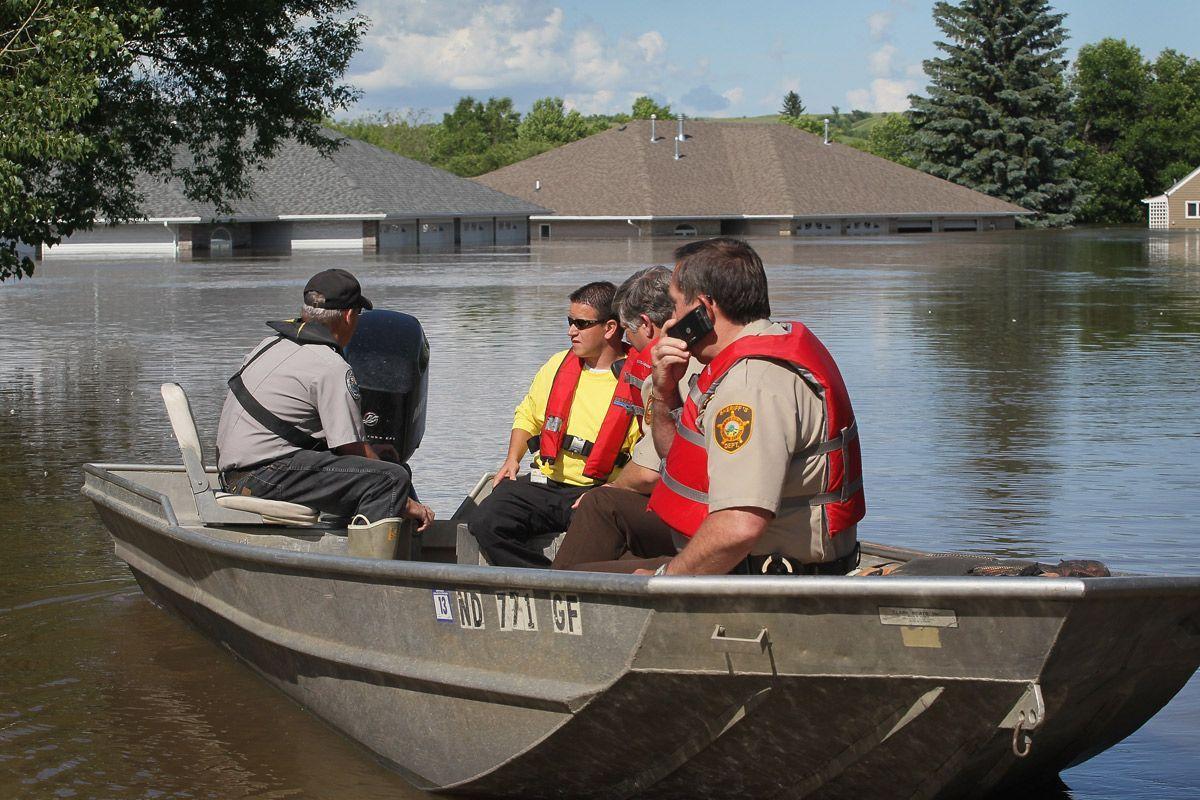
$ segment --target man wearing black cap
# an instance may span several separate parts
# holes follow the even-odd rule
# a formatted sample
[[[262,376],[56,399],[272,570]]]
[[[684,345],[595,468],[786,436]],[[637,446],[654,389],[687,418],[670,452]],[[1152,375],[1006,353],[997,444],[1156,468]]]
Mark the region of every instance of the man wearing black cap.
[[[218,467],[225,490],[231,493],[303,504],[334,515],[354,519],[349,529],[351,554],[393,558],[401,518],[417,520],[421,531],[432,522],[433,512],[414,498],[408,467],[382,460],[365,440],[357,382],[342,353],[355,331],[361,311],[373,308],[352,274],[342,269],[328,269],[313,276],[305,287],[301,319],[267,323],[277,334],[264,339],[245,359],[240,370],[231,379],[218,426]]]

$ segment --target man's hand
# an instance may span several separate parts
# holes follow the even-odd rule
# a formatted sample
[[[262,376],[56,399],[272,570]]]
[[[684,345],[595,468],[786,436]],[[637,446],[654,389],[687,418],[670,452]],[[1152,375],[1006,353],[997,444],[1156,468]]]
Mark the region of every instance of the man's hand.
[[[509,458],[501,465],[496,474],[493,481],[493,487],[497,486],[500,482],[507,479],[511,480],[515,480],[520,470],[520,460]]]
[[[654,395],[658,398],[670,400],[678,397],[678,384],[685,374],[690,358],[686,342],[664,334],[656,343],[652,351]],[[675,323],[676,319],[669,319],[664,326],[669,329]]]
[[[435,514],[432,509],[414,500],[410,496],[402,513],[404,517],[418,522],[417,531],[422,532],[430,527],[434,519]]]

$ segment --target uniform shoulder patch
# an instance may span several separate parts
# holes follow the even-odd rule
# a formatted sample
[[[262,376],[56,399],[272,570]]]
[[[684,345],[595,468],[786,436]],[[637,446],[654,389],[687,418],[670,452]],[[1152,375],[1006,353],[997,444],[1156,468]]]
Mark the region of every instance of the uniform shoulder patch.
[[[345,378],[347,389],[352,398],[358,403],[361,399],[361,393],[355,377],[352,370],[347,369],[346,378]]]
[[[725,451],[731,453],[735,452],[748,442],[752,434],[753,418],[753,412],[750,406],[743,404],[729,404],[720,409],[715,418],[715,428],[714,433],[717,444]]]

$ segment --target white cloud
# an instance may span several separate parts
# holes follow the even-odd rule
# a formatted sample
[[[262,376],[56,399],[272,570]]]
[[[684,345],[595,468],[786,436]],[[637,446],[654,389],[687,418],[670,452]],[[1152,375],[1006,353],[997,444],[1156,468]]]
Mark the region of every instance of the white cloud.
[[[894,45],[887,43],[882,46],[868,55],[868,64],[870,72],[874,77],[887,77],[892,73],[893,67],[893,61],[898,51]]]
[[[666,51],[666,42],[663,36],[657,31],[650,31],[643,34],[636,40],[637,46],[641,49],[644,62],[648,64],[656,62],[662,58]]]
[[[871,82],[869,89],[858,89],[847,92],[846,101],[850,108],[876,112],[897,112],[907,110],[909,106],[908,95],[918,90],[918,82],[911,80],[898,80],[883,78],[877,78]]]
[[[569,93],[564,99],[564,106],[569,109],[578,110],[581,114],[608,113],[615,107],[616,92],[608,89],[601,89],[594,92],[581,94]],[[628,105],[632,106],[632,98]]]
[[[895,16],[890,12],[884,11],[871,13],[867,18],[867,25],[872,40],[879,41],[886,37],[889,33]]]
[[[743,102],[745,94],[743,87],[735,87],[722,93],[722,96],[726,98],[731,105],[735,106],[739,105]]]
[[[660,94],[668,42],[660,32],[652,30],[631,37],[611,38],[597,25],[572,25],[563,9],[539,0],[360,0],[360,10],[374,22],[371,30],[363,39],[363,51],[352,66],[348,81],[369,93],[393,91],[432,94],[455,92],[517,92],[522,88],[544,93],[547,86],[555,86],[555,93],[571,99],[582,112],[611,112],[624,108],[614,105],[623,95],[635,92]]]

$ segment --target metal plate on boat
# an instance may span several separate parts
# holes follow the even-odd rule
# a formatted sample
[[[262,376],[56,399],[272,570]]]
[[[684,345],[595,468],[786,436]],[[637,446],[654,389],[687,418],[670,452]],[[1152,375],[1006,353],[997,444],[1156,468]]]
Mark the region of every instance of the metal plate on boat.
[[[898,626],[921,627],[958,628],[958,623],[956,612],[952,609],[942,609],[907,607],[878,607],[880,624]]]

